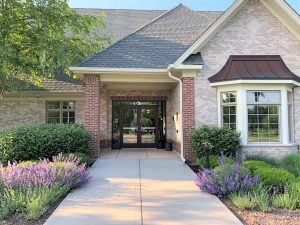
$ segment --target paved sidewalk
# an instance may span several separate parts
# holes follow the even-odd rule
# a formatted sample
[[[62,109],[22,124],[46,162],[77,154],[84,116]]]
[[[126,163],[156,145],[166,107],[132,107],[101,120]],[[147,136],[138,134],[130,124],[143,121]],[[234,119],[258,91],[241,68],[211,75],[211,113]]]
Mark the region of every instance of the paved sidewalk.
[[[133,225],[137,224],[150,225],[230,225],[242,224],[223,204],[219,199],[214,196],[201,192],[195,185],[193,180],[195,176],[193,172],[188,166],[183,164],[175,153],[156,150],[113,150],[105,152],[101,158],[96,161],[92,168],[92,173],[93,179],[86,185],[71,192],[45,223],[47,225]]]

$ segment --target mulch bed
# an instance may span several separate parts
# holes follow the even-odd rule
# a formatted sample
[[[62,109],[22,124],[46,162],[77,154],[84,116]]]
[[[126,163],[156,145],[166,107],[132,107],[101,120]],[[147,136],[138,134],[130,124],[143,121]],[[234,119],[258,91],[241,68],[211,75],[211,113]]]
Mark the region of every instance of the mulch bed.
[[[8,220],[0,221],[0,225],[43,225],[50,216],[55,210],[58,206],[63,200],[65,198],[61,198],[59,201],[49,207],[46,213],[42,215],[40,219],[38,220],[32,221],[34,220],[27,220],[24,214],[17,213],[10,217]]]
[[[229,199],[221,199],[221,200],[240,220],[243,224],[248,225],[300,225],[300,210],[275,209],[268,213],[265,213],[258,210],[241,210],[237,208],[233,205]],[[199,170],[199,166],[190,166],[190,167],[196,174]]]
[[[230,200],[227,199],[221,200],[245,225],[300,225],[300,210],[294,210],[296,211],[284,209],[273,209],[271,212],[267,213],[262,212],[254,209],[255,210],[241,210],[237,208],[232,204]]]

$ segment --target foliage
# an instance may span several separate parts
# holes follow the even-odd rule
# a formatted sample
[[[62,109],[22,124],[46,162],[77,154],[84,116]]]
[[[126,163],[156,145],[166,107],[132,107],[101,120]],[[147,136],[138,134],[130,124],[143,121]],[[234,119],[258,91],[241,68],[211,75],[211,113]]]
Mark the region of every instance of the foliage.
[[[227,127],[220,127],[204,125],[198,129],[190,133],[190,138],[193,150],[197,154],[198,158],[205,155],[204,151],[204,147],[207,143],[210,149],[210,154],[219,155],[221,150],[222,150],[225,156],[230,156],[234,154],[239,149],[241,142],[239,133],[232,129]]]
[[[214,168],[218,166],[219,164],[218,162],[220,158],[220,156],[216,155],[209,155],[209,164],[211,168]],[[199,166],[202,168],[206,168],[206,157],[204,156],[199,159]],[[225,161],[229,164],[233,164],[234,162],[234,160],[228,157],[224,157]]]
[[[233,193],[229,195],[229,197],[233,204],[238,208],[242,210],[247,209],[253,209],[257,204],[257,203],[254,198],[253,199],[249,193],[244,193],[239,191],[237,192],[233,192]]]
[[[15,89],[16,80],[23,80],[40,85],[43,78],[53,76],[59,69],[69,74],[68,67],[77,64],[84,58],[94,53],[102,48],[105,44],[109,42],[109,38],[97,34],[97,30],[106,28],[102,21],[105,17],[103,14],[96,16],[78,14],[75,10],[69,7],[68,0],[37,0],[33,1],[11,0],[2,0],[0,3],[0,66],[0,96],[2,96],[4,90],[10,91]]]
[[[5,169],[1,163],[0,166],[0,176],[3,187],[0,193],[0,220],[7,218],[13,213],[26,213],[26,217],[29,219],[38,219],[48,208],[48,206],[54,203],[60,198],[69,192],[69,190],[89,180],[89,171],[84,164],[80,164],[80,160],[71,154],[66,158],[61,155],[53,157],[53,162],[45,159],[35,163],[9,163]]]
[[[300,154],[294,153],[296,154],[290,154],[284,157],[281,162],[281,167],[287,170],[292,173],[297,177],[299,177],[300,175]]]
[[[248,160],[244,162],[244,166],[247,168],[248,166],[249,168],[252,173],[259,168],[271,168],[272,166],[263,161],[253,160]]]
[[[0,159],[3,163],[7,163],[8,160],[12,161],[29,160],[43,158],[48,158],[61,152],[86,152],[89,150],[91,137],[90,135],[83,126],[75,124],[44,124],[40,125],[27,125],[18,127],[1,132],[0,133]]]
[[[204,171],[200,171],[197,175],[195,180],[196,184],[200,189],[204,191],[218,196],[219,197],[224,197],[233,192],[238,191],[244,191],[259,183],[259,176],[254,177],[248,172],[246,172],[243,166],[236,162],[234,165],[227,164],[223,156],[220,161],[221,170],[217,172],[213,169],[205,169]]]
[[[271,211],[271,207],[270,200],[271,198],[270,193],[270,189],[265,186],[261,183],[257,185],[250,189],[250,195],[252,199],[256,202],[260,210],[264,212],[268,212]]]
[[[281,188],[287,183],[291,181],[295,178],[293,174],[292,174],[286,170],[278,168],[270,167],[261,167],[254,170],[253,174],[259,176],[264,184],[272,187],[276,187]]]
[[[5,219],[11,214],[15,212],[22,212],[26,213],[26,217],[33,220],[38,219],[41,215],[45,213],[49,205],[54,203],[61,197],[65,195],[70,190],[70,186],[54,186],[50,187],[42,186],[35,186],[37,187],[32,187],[28,189],[20,188],[14,189],[8,188],[0,198],[1,198],[0,202],[3,214],[2,218],[0,215],[0,219]],[[1,209],[0,214],[1,216]]]
[[[272,202],[275,207],[283,208],[292,209],[300,208],[300,182],[293,182],[288,185],[285,186],[285,188],[284,193],[276,195],[274,195]]]
[[[72,187],[74,187],[82,183],[87,181],[90,177],[89,176],[89,171],[84,164],[80,164],[80,160],[71,154],[68,158],[64,157],[60,154],[61,155],[53,157],[53,162],[51,162],[47,159],[42,160],[38,163],[25,165],[25,164],[21,165],[15,162],[13,163],[9,163],[6,168],[0,163],[0,176],[3,183],[5,187],[14,189],[19,188],[31,188],[37,186],[42,186],[51,187],[57,185],[66,185]]]
[[[70,155],[71,154],[75,155],[80,161],[80,164],[85,164],[86,166],[90,166],[92,164],[92,160],[90,156],[84,153],[80,152],[76,152],[72,153],[65,153],[62,155],[65,157],[69,157]]]
[[[233,204],[240,209],[244,210],[245,209],[252,209],[256,207],[259,207],[260,211],[267,212],[271,210],[270,200],[271,198],[269,190],[264,186],[261,183],[252,187],[246,191],[237,191],[232,193],[229,197]]]
[[[247,161],[261,161],[266,163],[275,167],[279,167],[280,164],[280,160],[276,159],[276,158],[260,155],[250,155],[246,157]]]

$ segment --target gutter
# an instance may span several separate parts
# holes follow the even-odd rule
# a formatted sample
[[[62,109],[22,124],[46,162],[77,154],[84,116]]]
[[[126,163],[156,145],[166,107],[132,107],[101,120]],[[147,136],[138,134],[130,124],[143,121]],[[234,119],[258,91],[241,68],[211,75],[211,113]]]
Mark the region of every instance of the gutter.
[[[168,76],[172,79],[178,81],[180,86],[180,146],[181,150],[180,157],[181,159],[185,164],[186,160],[184,157],[183,146],[183,125],[182,114],[183,110],[182,103],[182,80],[172,75],[171,70],[172,69],[174,69],[174,65],[169,65],[168,68]]]

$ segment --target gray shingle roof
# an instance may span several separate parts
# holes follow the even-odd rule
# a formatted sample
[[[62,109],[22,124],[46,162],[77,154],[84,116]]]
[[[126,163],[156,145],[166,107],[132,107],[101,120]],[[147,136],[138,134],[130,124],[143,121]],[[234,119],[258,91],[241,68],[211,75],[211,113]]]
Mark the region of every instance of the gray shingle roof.
[[[83,61],[78,67],[101,67],[124,68],[165,68],[170,64],[174,63],[187,49],[191,45],[195,42],[212,23],[219,17],[221,13],[211,12],[196,12],[180,4],[175,8],[165,13],[158,18],[148,24],[135,32],[129,35],[102,51],[97,53]]]
[[[75,9],[79,14],[97,15],[103,12],[108,16],[104,21],[107,29],[99,30],[99,35],[105,34],[112,37],[113,44],[106,49],[85,60],[80,66],[117,67],[142,68],[142,67],[161,68],[173,62],[202,34],[223,12],[193,11],[182,5],[180,5],[170,11],[158,10],[141,10],[119,9],[101,9],[79,8]],[[64,74],[59,74],[53,79],[47,79],[44,83],[44,87],[37,87],[33,85],[24,85],[22,90],[33,91],[66,92],[84,92],[83,82],[78,79],[74,79]]]

